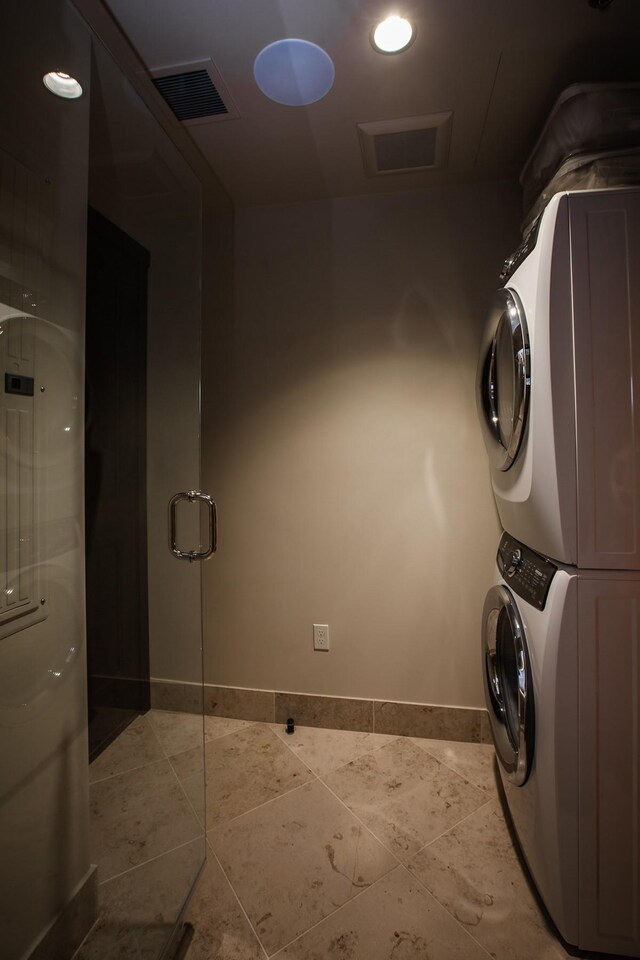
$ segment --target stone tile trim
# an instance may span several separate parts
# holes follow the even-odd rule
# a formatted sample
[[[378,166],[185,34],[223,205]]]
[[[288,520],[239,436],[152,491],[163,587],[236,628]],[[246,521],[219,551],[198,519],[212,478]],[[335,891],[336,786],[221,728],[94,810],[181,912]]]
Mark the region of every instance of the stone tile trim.
[[[30,955],[30,960],[64,960],[72,957],[98,918],[98,882],[96,865],[93,865],[87,875],[80,883],[69,901],[36,947]]]
[[[204,689],[205,715],[219,716],[233,719],[255,721],[269,723],[275,722],[275,692],[240,688],[224,687],[205,684]]]
[[[481,718],[487,711],[476,709],[377,701],[374,704],[374,732],[380,733],[423,738],[477,743],[481,742]]]
[[[204,708],[205,715],[268,723],[285,723],[292,716],[298,725],[323,728],[475,743],[491,743],[491,734],[486,710],[443,706],[258,690],[204,684],[204,689],[198,684],[151,679],[151,708],[199,714]]]
[[[152,678],[150,682],[150,704],[152,709],[165,710],[176,712],[199,714],[203,714],[203,689],[201,684],[157,679]]]
[[[373,701],[312,695],[283,693],[275,692],[275,723],[284,723],[292,716],[298,725],[333,729],[368,732],[373,732]]]

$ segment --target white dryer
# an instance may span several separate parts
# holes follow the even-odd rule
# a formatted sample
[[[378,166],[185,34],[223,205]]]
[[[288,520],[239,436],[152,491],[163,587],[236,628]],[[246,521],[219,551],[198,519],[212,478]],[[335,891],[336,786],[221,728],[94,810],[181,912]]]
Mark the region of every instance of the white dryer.
[[[514,255],[507,261],[482,340],[477,377],[477,406],[491,468],[492,486],[503,527],[537,551],[560,562],[595,569],[640,569],[640,376],[640,189],[612,189],[555,194]]]
[[[518,840],[539,893],[563,938],[579,948],[640,957],[640,647],[640,573],[586,572],[552,563],[504,532],[498,551],[496,580],[485,601],[482,635],[485,695],[505,796]]]

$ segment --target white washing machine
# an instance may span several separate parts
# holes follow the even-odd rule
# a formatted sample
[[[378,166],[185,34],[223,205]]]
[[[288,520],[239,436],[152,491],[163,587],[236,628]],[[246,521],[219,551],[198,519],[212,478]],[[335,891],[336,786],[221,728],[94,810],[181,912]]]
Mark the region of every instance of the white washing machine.
[[[502,272],[505,285],[497,292],[482,341],[477,378],[477,406],[491,468],[493,489],[503,528],[542,554],[560,562],[595,569],[640,569],[640,372],[640,191],[634,188],[555,194]]]
[[[640,957],[640,574],[635,572],[585,571],[552,563],[504,532],[498,551],[496,580],[485,601],[482,634],[485,694],[505,796],[519,843],[541,897],[564,939],[580,948]]]

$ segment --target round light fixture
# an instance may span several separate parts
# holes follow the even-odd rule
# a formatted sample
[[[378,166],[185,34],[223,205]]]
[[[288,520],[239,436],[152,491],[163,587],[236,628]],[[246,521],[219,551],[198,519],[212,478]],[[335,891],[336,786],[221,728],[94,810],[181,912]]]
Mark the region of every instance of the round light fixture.
[[[416,37],[415,25],[405,18],[393,15],[375,25],[370,34],[371,43],[376,51],[385,54],[392,54],[400,52],[408,48]]]
[[[64,72],[58,71],[52,71],[47,73],[43,77],[43,82],[46,88],[55,95],[65,99],[76,99],[82,96],[83,92],[82,86],[75,78]]]
[[[299,39],[283,39],[266,46],[257,56],[254,63],[254,77],[259,88],[270,99],[278,103],[291,106],[302,106],[316,102],[326,95],[333,85],[335,74],[334,65],[329,55],[322,48],[311,42]]]

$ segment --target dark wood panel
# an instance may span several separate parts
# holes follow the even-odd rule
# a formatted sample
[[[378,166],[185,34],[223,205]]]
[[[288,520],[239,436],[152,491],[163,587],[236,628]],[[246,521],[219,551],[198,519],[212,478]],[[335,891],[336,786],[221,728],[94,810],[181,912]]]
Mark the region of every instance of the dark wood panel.
[[[90,758],[94,757],[138,712],[149,708],[149,662],[148,639],[146,504],[146,349],[148,252],[92,208],[88,217],[86,354],[86,410],[85,485],[87,622]]]

